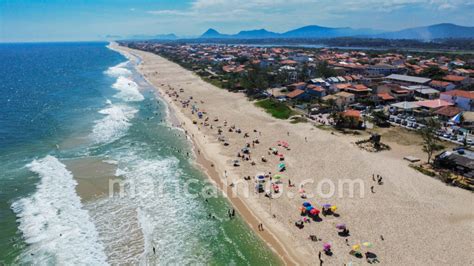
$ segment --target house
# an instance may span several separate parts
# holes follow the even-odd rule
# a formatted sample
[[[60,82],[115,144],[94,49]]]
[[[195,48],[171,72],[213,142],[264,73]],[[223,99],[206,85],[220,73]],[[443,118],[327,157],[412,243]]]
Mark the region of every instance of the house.
[[[462,175],[467,178],[470,183],[473,184],[474,178],[474,152],[467,150],[463,150],[462,153],[458,152],[446,151],[436,156],[434,162],[436,166],[444,168],[449,169]]]
[[[446,107],[442,107],[434,112],[434,114],[438,115],[442,120],[447,121],[458,114],[462,112],[463,111],[459,108],[455,106],[444,106]]]
[[[311,84],[307,86],[306,91],[308,94],[312,96],[317,98],[321,98],[325,96],[326,96],[326,90],[319,86],[318,86]]]
[[[304,82],[297,82],[299,83],[294,83],[287,86],[287,87],[290,91],[298,89],[300,90],[304,90],[306,86],[306,83]]]
[[[453,104],[453,103],[443,100],[439,99],[435,99],[433,100],[429,100],[414,102],[423,109],[425,110],[432,111],[436,110],[442,107],[448,106],[452,106]]]
[[[449,75],[447,75],[443,77],[443,80],[449,82],[453,83],[458,87],[463,86],[470,85],[472,82],[470,78],[465,76]]]
[[[377,93],[374,98],[375,101],[377,102],[386,104],[391,102],[395,101],[395,98],[388,93]]]
[[[366,72],[368,76],[386,76],[392,74],[399,74],[404,71],[404,68],[399,67],[386,64],[379,64],[375,65],[370,65],[366,67]]]
[[[429,84],[432,88],[436,89],[439,91],[443,92],[453,90],[456,86],[452,83],[446,81],[432,80]]]
[[[336,105],[341,108],[349,105],[355,102],[355,95],[351,93],[345,92],[339,92],[333,95],[336,97]]]
[[[413,91],[415,96],[420,97],[426,99],[434,99],[438,98],[439,94],[439,91],[432,88],[428,86],[422,85],[413,85],[415,86],[410,86],[406,87],[408,90]]]
[[[286,95],[288,99],[295,100],[304,99],[305,97],[305,91],[300,89],[296,89],[290,92]]]
[[[452,90],[450,91],[444,92],[440,94],[440,99],[453,103],[457,106],[463,110],[468,111],[474,111],[474,91]]]
[[[423,85],[428,84],[431,80],[432,79],[419,77],[412,76],[395,74],[388,75],[390,76],[385,77],[385,80],[396,83],[402,85]]]

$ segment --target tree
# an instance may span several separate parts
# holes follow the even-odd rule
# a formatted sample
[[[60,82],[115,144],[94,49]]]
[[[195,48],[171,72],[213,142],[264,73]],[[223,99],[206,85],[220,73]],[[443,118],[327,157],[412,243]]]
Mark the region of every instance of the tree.
[[[442,79],[447,73],[441,69],[437,66],[430,66],[422,71],[420,74],[422,76],[427,77],[433,79]]]
[[[337,75],[334,69],[330,68],[327,62],[326,61],[322,61],[317,65],[316,72],[316,76],[326,78],[330,77],[335,76]]]
[[[436,136],[436,132],[440,127],[440,125],[438,121],[431,118],[426,122],[426,127],[423,128],[419,130],[419,132],[423,140],[423,143],[422,148],[423,152],[427,153],[428,158],[427,159],[428,164],[432,163],[431,162],[431,159],[434,153],[443,149],[444,147],[438,143],[438,139]]]

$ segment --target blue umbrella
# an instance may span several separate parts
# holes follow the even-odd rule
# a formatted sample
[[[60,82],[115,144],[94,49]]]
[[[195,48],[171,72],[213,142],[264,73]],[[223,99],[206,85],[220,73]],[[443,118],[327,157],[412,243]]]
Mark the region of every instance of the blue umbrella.
[[[311,206],[311,203],[307,202],[304,202],[303,205],[304,207],[308,207]]]
[[[313,209],[315,208],[311,206],[307,206],[309,207],[306,207],[306,211],[308,211],[308,212],[312,210]]]
[[[454,122],[458,124],[461,122],[462,114],[462,112],[458,114],[451,118],[450,121]]]

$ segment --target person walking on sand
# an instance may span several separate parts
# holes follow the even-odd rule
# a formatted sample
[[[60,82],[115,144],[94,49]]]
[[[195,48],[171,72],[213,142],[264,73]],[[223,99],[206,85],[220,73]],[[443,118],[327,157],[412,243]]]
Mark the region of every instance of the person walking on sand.
[[[374,186],[371,186],[370,188],[372,193],[376,193],[374,191]]]

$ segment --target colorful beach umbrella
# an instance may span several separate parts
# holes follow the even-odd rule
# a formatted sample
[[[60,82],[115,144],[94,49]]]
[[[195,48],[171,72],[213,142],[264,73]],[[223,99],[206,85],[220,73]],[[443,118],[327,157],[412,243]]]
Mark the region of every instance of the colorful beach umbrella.
[[[277,174],[272,177],[275,179],[279,179],[283,177],[282,175],[278,174]]]
[[[305,207],[311,206],[311,203],[309,202],[304,202],[302,205]]]
[[[326,251],[331,249],[331,244],[329,243],[324,243],[323,245],[323,249]]]
[[[323,207],[325,208],[329,208],[333,205],[329,204],[323,204]]]
[[[311,206],[307,206],[306,208],[306,212],[307,211],[309,212],[313,209],[315,208]]]
[[[352,246],[352,250],[357,251],[361,249],[359,248],[361,248],[359,244],[354,245]]]
[[[338,224],[336,224],[336,228],[338,229],[342,229],[340,230],[345,229],[346,229],[346,225],[342,223]]]
[[[362,244],[362,245],[369,248],[373,247],[373,244],[369,242],[365,242],[363,243]]]
[[[334,212],[337,210],[337,206],[333,205],[335,206],[331,206],[330,209],[333,213]]]
[[[318,209],[314,208],[310,210],[310,214],[313,215],[318,215],[320,212]]]

